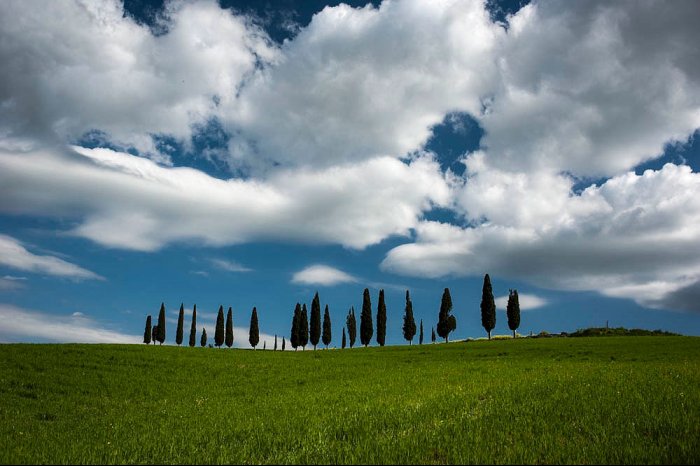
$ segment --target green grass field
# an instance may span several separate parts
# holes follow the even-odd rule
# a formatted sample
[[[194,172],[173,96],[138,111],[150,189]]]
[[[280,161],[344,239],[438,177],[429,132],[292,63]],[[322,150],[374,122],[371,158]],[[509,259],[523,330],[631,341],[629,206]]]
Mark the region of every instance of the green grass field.
[[[700,463],[700,337],[614,337],[462,342],[434,345],[288,353],[221,349],[107,345],[0,345],[0,463],[545,463]]]

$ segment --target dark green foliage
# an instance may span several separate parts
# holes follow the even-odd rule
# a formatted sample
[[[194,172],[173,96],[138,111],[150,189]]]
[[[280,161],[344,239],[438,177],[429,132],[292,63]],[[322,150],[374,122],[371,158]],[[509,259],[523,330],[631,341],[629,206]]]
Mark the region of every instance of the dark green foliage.
[[[232,309],[233,308],[229,307],[226,320],[225,339],[225,343],[228,348],[232,347],[234,341],[233,326],[232,313]]]
[[[520,324],[520,311],[518,294],[517,290],[509,290],[509,296],[507,306],[507,312],[508,324],[509,328],[513,331],[513,337],[516,338],[516,331]]]
[[[309,341],[309,329],[308,316],[306,304],[302,304],[302,310],[300,315],[299,324],[299,344],[304,350]]]
[[[313,346],[315,350],[319,342],[321,335],[321,320],[320,301],[319,297],[318,292],[316,292],[311,304],[310,323],[310,328],[309,333],[310,341]]]
[[[197,334],[196,325],[196,303],[193,308],[192,320],[189,339],[189,346],[193,348],[196,344],[196,332]]]
[[[366,287],[363,294],[363,305],[361,313],[360,332],[360,341],[366,348],[370,342],[374,332],[373,327],[371,305],[369,290]]]
[[[252,312],[249,330],[249,342],[254,349],[255,349],[259,342],[259,338],[258,317],[256,307],[254,307]]]
[[[487,273],[484,278],[484,282],[482,290],[482,299],[480,304],[482,325],[488,333],[488,338],[491,339],[491,331],[495,328],[496,320],[496,308],[490,278]]]
[[[423,322],[421,318],[420,324],[419,343],[421,345],[422,345],[424,341],[424,337]]]
[[[356,341],[357,326],[354,308],[352,306],[348,313],[346,320],[346,324],[348,331],[349,343],[351,349]]]
[[[148,315],[146,321],[145,331],[144,332],[143,343],[148,344],[150,344],[151,340],[152,330],[152,320],[151,315]]]
[[[273,351],[277,351],[277,335],[275,335],[274,344],[274,346]]]
[[[299,333],[301,314],[301,307],[299,303],[296,303],[293,319],[291,331],[290,341],[292,346],[295,350],[295,352],[300,345],[299,342]]]
[[[343,327],[341,345],[341,349],[345,349],[346,347],[346,336],[345,327]]]
[[[331,327],[331,321],[329,313],[329,308],[327,304],[325,307],[323,322],[323,327],[322,340],[327,349],[330,343],[332,338]]]
[[[151,334],[152,336],[152,341],[154,345],[156,344],[157,340],[157,335],[158,329],[157,325],[153,325]]]
[[[406,300],[404,320],[403,327],[403,333],[405,340],[409,341],[411,345],[416,333],[416,326],[413,313],[412,304],[410,297],[409,291],[407,289],[406,294]]]
[[[437,332],[439,336],[445,339],[448,343],[449,333],[456,329],[456,320],[455,316],[450,314],[452,310],[452,302],[449,289],[445,288],[443,293],[437,327]]]
[[[204,327],[203,330],[201,337],[200,343],[201,347],[205,347],[207,343],[207,335],[206,330]]]
[[[283,336],[282,345],[282,351],[285,351],[286,347],[286,341],[284,337]]]
[[[636,329],[627,329],[623,327],[611,328],[602,327],[600,328],[593,328],[579,329],[575,332],[568,334],[568,337],[591,337],[614,336],[681,336],[678,334],[660,330],[661,329],[654,330]]]
[[[377,332],[376,337],[377,343],[381,346],[385,346],[386,328],[386,317],[387,319],[386,310],[384,290],[382,288],[379,292],[378,308],[377,317]]]
[[[181,307],[180,307],[177,327],[176,334],[176,343],[179,347],[183,341],[184,325],[184,303],[181,303]]]
[[[264,341],[263,348],[263,350],[266,350],[266,341]]]
[[[163,302],[160,307],[157,329],[157,340],[161,345],[165,342],[166,336],[166,326],[165,307]]]
[[[431,328],[431,342],[434,343],[436,342],[436,336],[435,329],[433,328]]]
[[[225,337],[225,333],[224,314],[223,307],[221,304],[218,312],[215,330],[215,346],[220,348],[224,343]]]

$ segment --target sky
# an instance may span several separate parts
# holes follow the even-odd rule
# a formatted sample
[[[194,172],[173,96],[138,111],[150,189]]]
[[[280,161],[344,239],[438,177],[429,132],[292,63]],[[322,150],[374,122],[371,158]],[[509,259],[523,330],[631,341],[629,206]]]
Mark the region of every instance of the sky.
[[[364,287],[370,290],[374,315],[380,288],[386,292],[388,345],[405,344],[401,332],[406,290],[410,290],[416,321],[423,320],[427,338],[436,323],[443,289],[450,288],[457,325],[451,340],[484,337],[479,308],[484,274],[490,275],[497,304],[496,334],[509,334],[504,303],[510,289],[518,289],[522,312],[519,333],[558,332],[603,325],[666,330],[700,336],[700,28],[696,1],[521,1],[391,0],[367,2],[74,0],[6,0],[0,3],[0,258],[0,342],[141,342],[147,314],[156,317],[162,301],[168,310],[167,342],[173,344],[180,303],[190,313],[196,303],[199,323],[212,333],[218,306],[233,307],[236,347],[246,347],[251,310],[257,306],[261,338],[270,348],[274,334],[288,338],[296,302],[310,304],[315,291],[330,308],[334,346],[339,346],[345,316],[352,305],[359,317]]]

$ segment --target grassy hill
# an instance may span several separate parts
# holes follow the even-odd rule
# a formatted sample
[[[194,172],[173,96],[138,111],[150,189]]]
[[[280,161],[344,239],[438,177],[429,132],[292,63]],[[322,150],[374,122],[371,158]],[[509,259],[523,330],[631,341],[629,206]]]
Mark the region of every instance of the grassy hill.
[[[286,352],[115,345],[0,345],[0,463],[518,463],[699,463],[700,451],[700,337],[611,337],[564,339],[528,339],[345,350]]]

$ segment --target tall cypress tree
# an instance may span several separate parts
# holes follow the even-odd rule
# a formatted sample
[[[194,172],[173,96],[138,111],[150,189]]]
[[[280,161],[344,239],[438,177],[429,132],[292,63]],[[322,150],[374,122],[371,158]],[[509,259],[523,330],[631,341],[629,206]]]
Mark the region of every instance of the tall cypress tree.
[[[229,307],[226,320],[225,337],[225,343],[228,348],[232,347],[234,341],[233,326],[232,313],[232,309],[233,308]]]
[[[346,320],[346,324],[348,331],[349,343],[351,348],[353,347],[356,341],[356,336],[357,330],[356,319],[354,311],[354,307],[351,307],[348,313]]]
[[[360,332],[360,341],[366,348],[370,342],[374,332],[371,311],[371,304],[369,290],[365,288],[363,296],[363,305],[361,313]]]
[[[273,351],[277,351],[277,336],[275,333],[274,346]]]
[[[282,351],[285,351],[286,347],[286,341],[284,337],[283,336],[282,345]]]
[[[431,328],[431,339],[432,343],[435,343],[436,341],[436,336],[435,329],[433,328]]]
[[[316,351],[316,346],[318,345],[321,335],[321,321],[320,300],[317,291],[311,303],[310,326],[310,341]]]
[[[151,315],[148,315],[146,321],[145,330],[144,332],[143,343],[148,344],[150,344],[152,336],[152,320]]]
[[[323,326],[322,341],[327,348],[330,343],[332,338],[331,327],[331,322],[329,312],[329,308],[327,304],[325,307],[323,322]]]
[[[192,320],[189,339],[189,345],[190,347],[194,347],[196,343],[196,332],[197,334],[196,327],[196,303],[193,308]]]
[[[225,336],[225,326],[223,306],[221,304],[218,312],[215,330],[215,346],[219,348],[224,344]]]
[[[341,348],[344,349],[346,348],[346,336],[345,327],[343,327],[342,334]]]
[[[256,347],[259,342],[259,338],[258,317],[256,307],[254,307],[252,311],[249,332],[249,342],[254,349],[256,349]]]
[[[495,328],[496,320],[496,308],[490,278],[488,274],[485,274],[482,292],[482,299],[480,304],[482,325],[487,332],[488,332],[489,341],[491,337],[491,331]]]
[[[299,344],[302,348],[304,350],[309,341],[309,328],[307,308],[305,302],[302,306],[302,310],[300,315],[299,326]]]
[[[163,302],[159,311],[158,326],[158,331],[157,329],[158,340],[161,345],[164,343],[166,336],[166,326],[165,307]]]
[[[452,310],[452,302],[449,289],[445,288],[443,293],[437,327],[437,332],[439,336],[445,339],[448,343],[449,333],[456,329],[456,317],[450,314]]]
[[[507,315],[509,328],[513,331],[513,338],[516,338],[516,331],[520,324],[520,314],[519,299],[517,290],[509,290],[509,297],[507,307]]]
[[[419,343],[421,345],[423,344],[424,338],[423,322],[421,318],[420,324]]]
[[[206,330],[204,327],[203,330],[201,337],[200,343],[201,347],[205,347],[207,343],[207,335]]]
[[[403,327],[403,333],[405,340],[409,341],[411,345],[416,333],[416,326],[413,313],[412,304],[410,297],[409,291],[407,289],[406,294],[406,300],[404,320]]]
[[[384,290],[382,288],[379,292],[378,306],[377,319],[377,331],[376,338],[377,342],[380,346],[384,346],[385,342],[386,332],[386,317],[387,319],[386,310]]]
[[[296,303],[293,319],[291,331],[290,342],[295,351],[296,351],[299,345],[299,332],[301,313],[301,307],[299,303]]]
[[[183,342],[184,324],[184,303],[181,303],[179,314],[177,327],[176,334],[176,343],[179,347]]]

